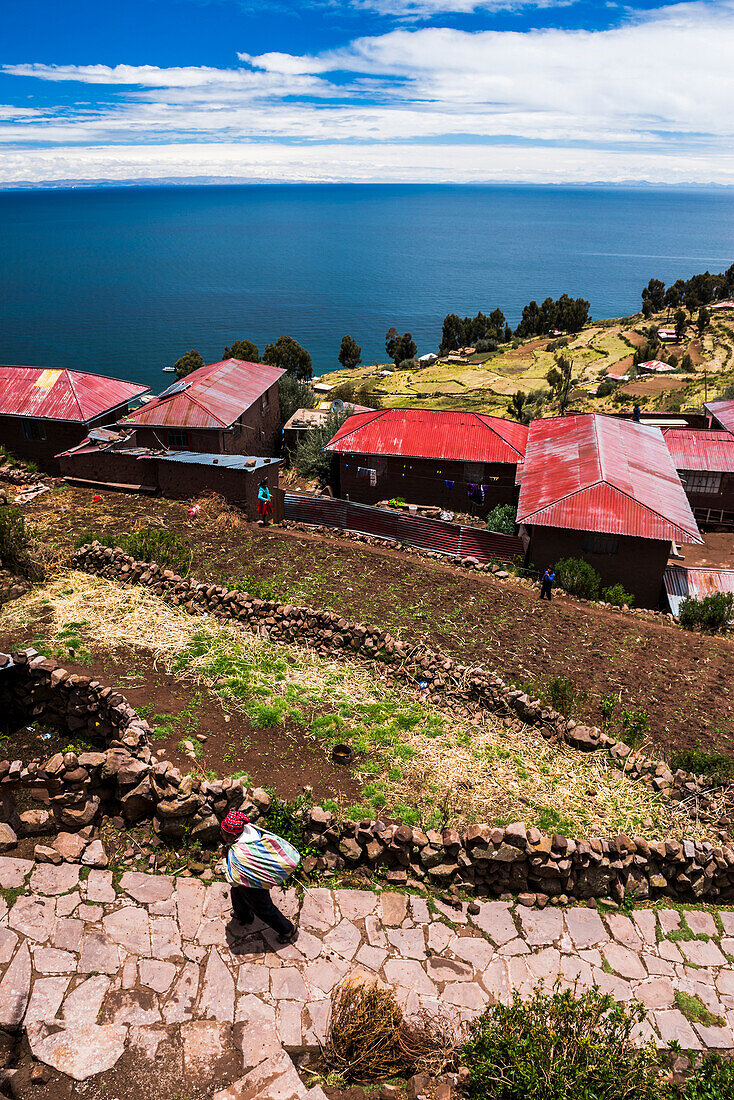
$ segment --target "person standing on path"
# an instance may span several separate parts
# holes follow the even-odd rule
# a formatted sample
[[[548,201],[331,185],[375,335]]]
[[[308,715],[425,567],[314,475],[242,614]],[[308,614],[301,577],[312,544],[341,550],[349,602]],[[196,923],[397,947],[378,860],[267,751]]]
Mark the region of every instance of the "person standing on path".
[[[541,582],[540,594],[539,599],[547,598],[550,602],[552,599],[552,588],[555,578],[555,572],[553,567],[548,567],[543,576]]]
[[[258,491],[258,501],[257,510],[260,517],[259,523],[264,526],[268,526],[269,519],[273,514],[273,508],[271,498],[271,494],[267,484],[267,480],[263,479],[260,483]]]
[[[246,843],[255,843],[261,839],[261,832],[251,824],[249,819],[242,811],[230,810],[221,824],[221,833],[226,852],[225,860],[226,874],[231,886],[231,897],[234,914],[241,924],[246,925],[251,924],[256,916],[276,932],[280,943],[293,943],[297,937],[297,928],[276,906],[272,900],[269,890],[261,887],[247,885],[234,881],[230,867],[230,859],[231,849],[239,842]]]

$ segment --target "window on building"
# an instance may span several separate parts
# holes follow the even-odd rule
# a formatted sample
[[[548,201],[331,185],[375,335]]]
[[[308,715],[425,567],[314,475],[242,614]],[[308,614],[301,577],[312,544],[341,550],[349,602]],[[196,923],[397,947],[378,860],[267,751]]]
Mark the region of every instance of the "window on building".
[[[45,425],[41,422],[32,420],[24,422],[24,436],[26,440],[47,440]]]
[[[464,465],[465,480],[469,483],[478,483],[483,480],[484,468],[484,463],[476,463],[466,462]]]
[[[582,544],[582,549],[587,552],[597,554],[608,554],[610,555],[618,553],[619,545],[619,536],[591,533],[583,535]]]
[[[679,474],[684,490],[687,492],[707,494],[718,494],[721,489],[721,473],[711,473],[703,471],[697,471],[681,470]]]
[[[270,402],[269,395],[269,390],[260,396],[260,409],[262,414],[265,414],[269,407]]]
[[[169,447],[178,448],[184,448],[189,446],[189,434],[187,431],[179,430],[169,430],[167,433],[167,442]]]

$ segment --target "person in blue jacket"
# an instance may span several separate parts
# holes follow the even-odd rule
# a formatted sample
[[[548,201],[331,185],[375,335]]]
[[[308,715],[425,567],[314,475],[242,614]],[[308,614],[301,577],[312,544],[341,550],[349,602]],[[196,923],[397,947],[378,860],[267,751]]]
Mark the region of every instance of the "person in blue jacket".
[[[550,602],[552,598],[552,588],[555,578],[555,572],[553,567],[551,565],[545,572],[541,580],[540,599],[547,598]]]

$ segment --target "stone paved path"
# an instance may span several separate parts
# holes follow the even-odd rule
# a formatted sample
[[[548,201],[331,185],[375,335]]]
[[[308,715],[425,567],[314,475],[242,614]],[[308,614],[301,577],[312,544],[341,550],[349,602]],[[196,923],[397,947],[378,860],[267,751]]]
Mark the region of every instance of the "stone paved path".
[[[638,997],[650,1010],[641,1034],[663,1045],[676,1038],[685,1049],[734,1047],[734,911],[661,909],[602,915],[588,908],[535,910],[499,901],[480,902],[477,916],[411,895],[353,890],[309,889],[301,905],[294,891],[275,893],[279,906],[292,917],[300,910],[300,937],[295,945],[282,946],[259,923],[245,928],[232,919],[226,885],[126,872],[115,889],[112,871],[91,870],[85,880],[77,864],[50,865],[0,857],[0,884],[12,901],[0,900],[0,1027],[25,1028],[35,1058],[80,1080],[112,1069],[126,1050],[154,1063],[158,1046],[175,1030],[182,1040],[183,1071],[211,1081],[228,1042],[239,1052],[232,1085],[216,1094],[215,1100],[323,1098],[320,1088],[305,1090],[288,1055],[314,1048],[324,1032],[332,987],[358,969],[392,984],[407,1011],[441,1006],[468,1020],[495,1000],[530,991],[539,980],[599,986],[622,1002]],[[676,990],[697,996],[720,1022],[716,1027],[690,1023],[676,1005]]]

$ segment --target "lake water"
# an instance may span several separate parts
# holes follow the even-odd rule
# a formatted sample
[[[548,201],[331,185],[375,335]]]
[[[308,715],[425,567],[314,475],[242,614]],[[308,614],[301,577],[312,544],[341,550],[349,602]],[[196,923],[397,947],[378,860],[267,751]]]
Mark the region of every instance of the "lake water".
[[[225,344],[246,336],[260,346],[282,334],[294,335],[312,353],[316,374],[335,367],[341,336],[348,332],[362,345],[365,362],[384,357],[384,334],[391,325],[413,332],[420,353],[437,349],[444,314],[488,312],[499,305],[514,326],[526,301],[566,292],[589,299],[593,317],[627,315],[640,309],[640,290],[652,275],[668,282],[705,270],[722,271],[734,261],[734,193],[722,190],[578,189],[515,187],[350,185],[162,187],[0,192],[0,362],[73,367],[113,374],[146,383],[158,392],[169,379],[160,370],[189,348],[197,348],[208,362],[221,357]]]

